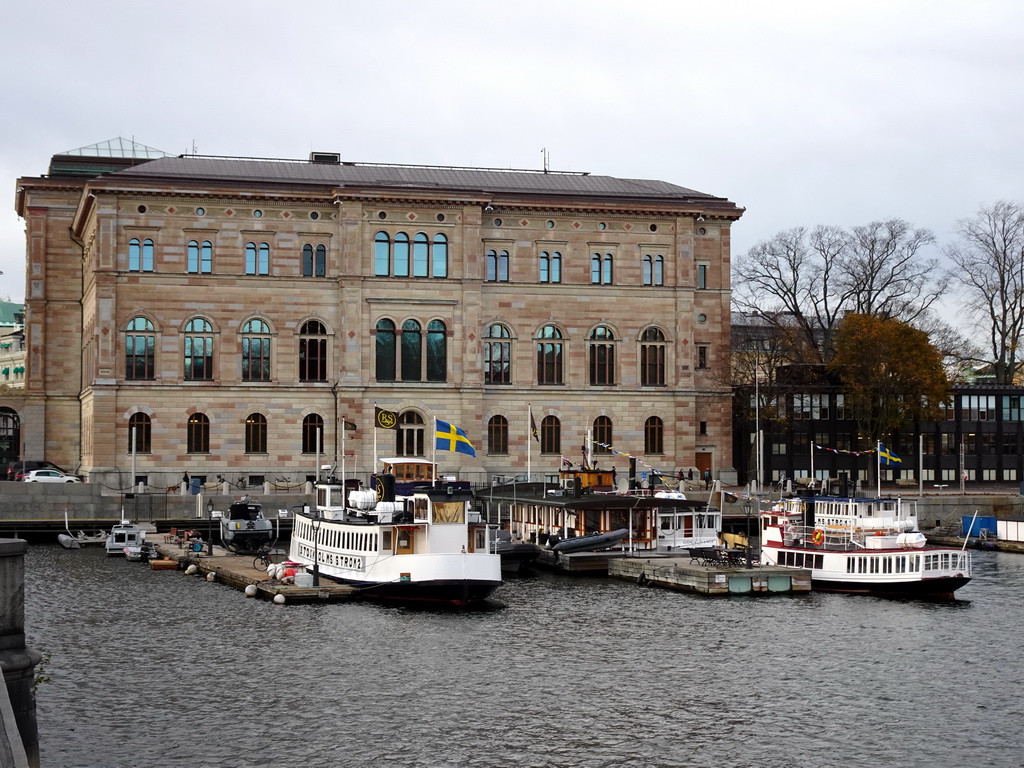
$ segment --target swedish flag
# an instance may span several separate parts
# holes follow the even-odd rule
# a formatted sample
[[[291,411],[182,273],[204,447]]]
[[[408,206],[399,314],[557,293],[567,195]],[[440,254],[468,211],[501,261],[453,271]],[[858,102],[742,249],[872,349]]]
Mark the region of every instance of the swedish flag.
[[[435,446],[437,450],[457,452],[475,456],[476,451],[463,430],[437,418],[436,425]]]
[[[901,458],[894,452],[888,449],[881,443],[879,443],[879,458],[881,463],[886,466],[901,464],[902,462]]]

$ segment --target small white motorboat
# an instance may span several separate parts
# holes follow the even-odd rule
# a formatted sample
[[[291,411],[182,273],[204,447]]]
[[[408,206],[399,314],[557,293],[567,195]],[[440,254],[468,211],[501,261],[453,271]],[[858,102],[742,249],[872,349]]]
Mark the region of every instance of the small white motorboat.
[[[126,548],[139,547],[144,543],[145,533],[136,525],[126,519],[122,519],[119,524],[114,525],[106,538],[105,547],[107,556],[124,556]]]

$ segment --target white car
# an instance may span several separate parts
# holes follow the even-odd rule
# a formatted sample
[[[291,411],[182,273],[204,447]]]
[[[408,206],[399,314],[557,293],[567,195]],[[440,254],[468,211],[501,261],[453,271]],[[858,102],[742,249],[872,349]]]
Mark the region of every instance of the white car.
[[[38,469],[28,472],[25,476],[23,481],[28,482],[68,483],[77,483],[81,482],[80,478],[73,475],[69,475],[54,469]]]

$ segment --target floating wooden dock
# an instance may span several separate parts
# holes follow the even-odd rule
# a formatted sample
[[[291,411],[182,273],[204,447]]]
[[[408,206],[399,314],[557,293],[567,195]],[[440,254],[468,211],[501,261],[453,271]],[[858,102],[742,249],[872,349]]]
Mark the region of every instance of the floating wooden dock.
[[[213,573],[213,580],[229,585],[243,591],[252,584],[256,587],[257,596],[277,602],[296,603],[348,601],[359,598],[359,589],[331,581],[325,581],[318,587],[307,587],[291,585],[268,579],[267,573],[253,568],[254,555],[237,555],[217,545],[212,546],[212,554],[207,546],[199,554],[174,543],[164,543],[154,545],[160,556],[175,562],[178,570],[184,570],[190,565],[196,565],[198,575],[206,577]]]
[[[778,595],[811,592],[811,574],[809,570],[756,565],[752,568],[702,565],[691,561],[689,555],[646,555],[629,557],[621,556],[608,560],[608,576],[646,585],[716,596],[739,595]]]

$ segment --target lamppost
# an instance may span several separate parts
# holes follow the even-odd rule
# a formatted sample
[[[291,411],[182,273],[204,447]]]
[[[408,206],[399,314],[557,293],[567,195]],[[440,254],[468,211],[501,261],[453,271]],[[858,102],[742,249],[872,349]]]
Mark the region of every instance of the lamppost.
[[[746,554],[746,568],[752,568],[750,534],[750,523],[753,506],[751,500],[746,499],[742,507],[746,517]]]
[[[208,552],[209,556],[213,556],[212,520],[214,505],[213,498],[207,500],[208,526]]]
[[[318,555],[318,548],[319,532],[322,520],[320,514],[319,506],[315,506],[312,512],[311,522],[314,535],[314,553],[313,576],[313,587],[320,587],[320,579]]]

